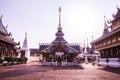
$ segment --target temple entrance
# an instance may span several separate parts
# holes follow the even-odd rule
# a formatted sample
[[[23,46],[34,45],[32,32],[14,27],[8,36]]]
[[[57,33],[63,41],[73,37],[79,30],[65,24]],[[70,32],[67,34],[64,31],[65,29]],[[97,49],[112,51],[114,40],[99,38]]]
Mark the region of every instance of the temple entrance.
[[[62,62],[64,59],[63,55],[64,57],[64,52],[57,52],[55,53],[57,64],[57,66],[61,66],[62,64]]]

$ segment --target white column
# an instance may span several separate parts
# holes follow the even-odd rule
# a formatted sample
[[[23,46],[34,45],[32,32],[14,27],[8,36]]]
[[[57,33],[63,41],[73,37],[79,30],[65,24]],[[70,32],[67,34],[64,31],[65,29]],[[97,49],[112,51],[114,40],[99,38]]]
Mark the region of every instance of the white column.
[[[25,53],[25,58],[26,56],[28,60],[27,63],[31,61],[30,54],[30,50],[26,50]]]
[[[43,57],[43,62],[46,62],[45,57]]]
[[[56,62],[56,67],[57,65],[57,60]]]
[[[19,52],[17,58],[20,58],[21,56],[21,52]]]
[[[85,55],[85,63],[88,64],[88,56]]]
[[[96,56],[96,58],[95,62],[98,62],[98,56]]]

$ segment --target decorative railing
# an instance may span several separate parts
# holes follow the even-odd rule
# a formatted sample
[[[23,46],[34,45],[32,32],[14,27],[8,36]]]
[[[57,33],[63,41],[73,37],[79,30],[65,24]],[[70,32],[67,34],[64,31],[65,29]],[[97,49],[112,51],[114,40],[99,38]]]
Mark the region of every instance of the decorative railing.
[[[114,67],[120,67],[120,58],[101,58],[100,57],[99,62],[98,64],[101,66],[105,66]]]
[[[41,62],[42,65],[51,66],[79,66],[79,63],[77,62],[61,62],[61,65],[58,65],[58,62]]]

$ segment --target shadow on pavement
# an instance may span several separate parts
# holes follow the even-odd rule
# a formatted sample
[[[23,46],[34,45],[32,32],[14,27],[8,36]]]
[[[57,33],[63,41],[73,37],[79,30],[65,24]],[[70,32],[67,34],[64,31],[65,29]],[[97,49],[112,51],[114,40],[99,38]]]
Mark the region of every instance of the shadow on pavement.
[[[104,68],[97,68],[99,69],[107,71],[114,73],[120,74],[120,68],[107,67],[102,67]]]
[[[63,69],[68,70],[80,70],[85,69],[81,66],[49,66],[41,65],[37,65],[35,66],[42,67],[43,67],[50,70],[63,70],[61,69],[65,70]],[[34,66],[33,64],[32,66]]]
[[[70,67],[55,66],[49,66],[35,65],[32,65],[28,66],[22,66],[10,68],[14,70],[10,70],[3,72],[0,73],[0,78],[7,78],[21,76],[22,75],[35,73],[42,72],[42,73],[50,70],[80,70],[85,68],[78,66],[80,67],[76,66],[72,67],[68,66]],[[6,68],[3,70],[8,70]],[[9,67],[8,69],[10,69]]]
[[[85,68],[81,67],[75,66],[70,67],[72,66],[55,66],[51,69],[56,70],[62,70],[60,69],[65,70],[81,70]]]
[[[35,73],[40,72],[45,72],[49,70],[45,69],[42,69],[38,67],[34,66],[35,67],[29,66],[30,67],[22,66],[22,69],[16,68],[18,69],[14,68],[12,69],[14,70],[11,70],[3,72],[0,73],[0,78],[4,78],[8,77],[6,78],[12,77],[21,76],[22,75]]]

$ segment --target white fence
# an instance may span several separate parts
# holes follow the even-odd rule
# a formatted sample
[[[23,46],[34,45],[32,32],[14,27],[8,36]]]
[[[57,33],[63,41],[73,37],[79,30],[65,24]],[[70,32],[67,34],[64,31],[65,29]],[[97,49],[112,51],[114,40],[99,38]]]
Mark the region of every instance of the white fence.
[[[75,62],[63,62],[62,61],[61,66],[79,66],[79,63]],[[40,61],[41,65],[52,66],[58,66],[58,63],[56,62],[41,62]]]
[[[119,67],[120,69],[120,59],[118,58],[107,58],[109,59],[105,58],[100,58],[98,63],[100,66],[104,66],[115,67]]]
[[[40,57],[35,56],[37,57],[31,56],[30,57],[30,61],[39,61],[39,59]]]

